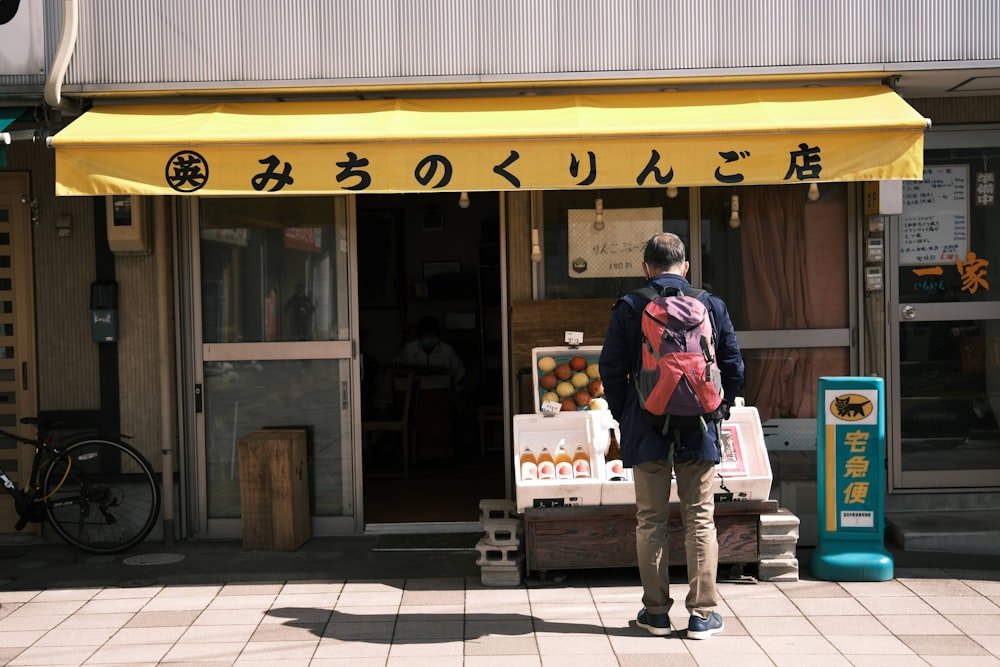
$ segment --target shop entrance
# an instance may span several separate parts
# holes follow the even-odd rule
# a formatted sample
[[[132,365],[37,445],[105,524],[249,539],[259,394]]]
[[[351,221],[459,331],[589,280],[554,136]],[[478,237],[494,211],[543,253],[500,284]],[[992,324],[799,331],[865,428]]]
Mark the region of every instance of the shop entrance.
[[[1000,330],[1000,300],[997,296],[997,269],[1000,264],[1000,205],[996,179],[1000,148],[927,150],[923,182],[903,182],[903,211],[899,223],[886,229],[892,280],[889,292],[890,385],[890,441],[893,451],[891,476],[895,489],[948,489],[995,487],[1000,476],[1000,360],[996,346]]]
[[[198,476],[198,520],[205,537],[230,537],[240,534],[241,496],[240,441],[262,429],[304,430],[308,465],[309,507],[314,534],[349,534],[357,531],[360,523],[355,472],[354,348],[351,308],[350,200],[345,196],[267,198],[257,197],[208,198],[197,201],[191,250],[197,272],[194,305],[198,318],[194,401],[200,441],[193,468]]]
[[[471,193],[467,201],[454,193],[441,194],[369,195],[357,197],[359,332],[363,362],[362,395],[362,457],[365,526],[380,524],[477,521],[481,498],[505,498],[502,404],[501,260],[499,197],[494,193]]]

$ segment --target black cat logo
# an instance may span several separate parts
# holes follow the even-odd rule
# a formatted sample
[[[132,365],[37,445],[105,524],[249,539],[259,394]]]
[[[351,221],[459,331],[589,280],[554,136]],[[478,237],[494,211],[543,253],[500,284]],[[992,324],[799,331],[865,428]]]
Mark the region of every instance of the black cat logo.
[[[833,402],[830,407],[832,412],[841,419],[847,421],[855,421],[863,419],[869,416],[873,409],[873,405],[870,399],[864,396],[856,394],[847,394],[835,397]]]
[[[20,0],[0,0],[0,25],[3,25],[13,20],[17,13],[19,8]]]

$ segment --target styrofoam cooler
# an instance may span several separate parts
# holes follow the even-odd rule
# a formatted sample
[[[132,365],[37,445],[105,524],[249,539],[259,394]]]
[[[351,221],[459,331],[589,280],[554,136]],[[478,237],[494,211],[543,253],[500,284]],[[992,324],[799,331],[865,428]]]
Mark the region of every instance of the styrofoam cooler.
[[[768,499],[773,478],[757,408],[744,405],[740,397],[730,411],[730,418],[722,423],[722,460],[716,469],[717,473],[714,486],[717,502],[759,501]],[[601,505],[631,504],[635,502],[635,491],[633,482],[614,482],[604,481],[601,485]],[[675,480],[671,486],[670,502],[679,502]],[[604,436],[603,451],[607,449],[607,434],[605,430]],[[600,436],[596,448],[601,449]]]
[[[513,416],[513,450],[515,474],[515,496],[517,511],[521,512],[528,508],[597,505],[601,503],[601,479],[594,474],[603,469],[603,454],[594,449],[594,417],[598,412],[579,411],[552,415],[532,414],[522,414]],[[526,480],[521,479],[520,458],[526,446],[537,456],[544,446],[554,455],[560,443],[572,456],[578,446],[583,446],[590,456],[592,474],[591,478],[567,480]]]
[[[542,358],[550,357],[558,365],[568,365],[573,359],[583,359],[583,368],[572,369],[571,375],[567,379],[571,381],[576,373],[582,373],[588,376],[588,381],[599,379],[599,375],[595,374],[593,369],[597,366],[602,348],[601,346],[553,346],[532,348],[533,369],[534,407],[535,412],[541,412],[541,400],[546,393],[554,390],[543,388],[540,384],[540,380],[546,373],[539,368],[539,363]],[[589,408],[581,405],[574,411],[581,412],[588,412]],[[579,390],[587,388],[581,385],[575,388]]]

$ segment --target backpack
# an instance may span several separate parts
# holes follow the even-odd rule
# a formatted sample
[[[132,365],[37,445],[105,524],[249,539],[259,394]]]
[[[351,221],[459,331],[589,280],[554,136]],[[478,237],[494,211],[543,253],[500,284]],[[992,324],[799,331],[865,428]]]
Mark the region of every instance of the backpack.
[[[703,430],[707,429],[705,418],[715,418],[714,414],[722,403],[721,373],[718,368],[715,351],[715,336],[711,313],[699,297],[707,292],[691,288],[683,291],[676,287],[666,287],[659,293],[648,287],[633,292],[647,300],[641,314],[641,353],[638,367],[633,374],[634,385],[638,393],[640,405],[655,424],[663,417],[662,433],[667,434],[672,416],[676,428],[693,427],[697,422]]]

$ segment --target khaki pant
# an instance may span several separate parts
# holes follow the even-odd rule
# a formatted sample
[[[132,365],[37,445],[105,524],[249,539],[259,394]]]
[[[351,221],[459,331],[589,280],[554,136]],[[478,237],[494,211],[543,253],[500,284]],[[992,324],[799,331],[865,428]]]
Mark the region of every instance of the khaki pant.
[[[707,618],[718,605],[716,582],[718,559],[717,533],[714,521],[714,500],[713,483],[716,472],[714,463],[701,461],[673,461],[684,531],[689,590],[685,603],[688,613]],[[671,461],[642,462],[633,468],[637,507],[636,547],[639,572],[643,590],[642,603],[649,613],[667,613],[673,603],[669,593],[669,560],[667,544],[667,527],[669,516],[669,498],[671,486]]]

